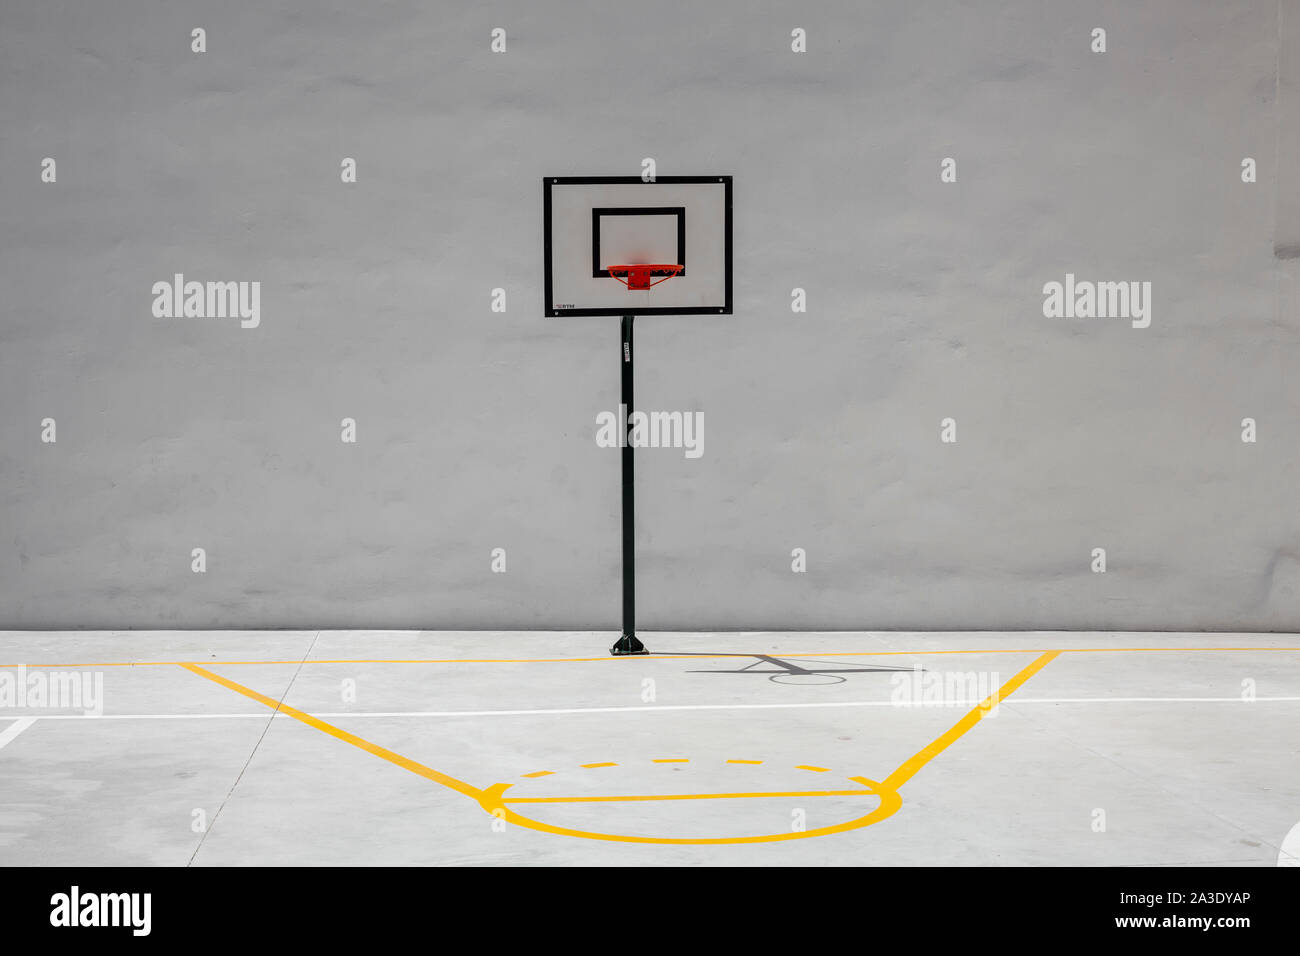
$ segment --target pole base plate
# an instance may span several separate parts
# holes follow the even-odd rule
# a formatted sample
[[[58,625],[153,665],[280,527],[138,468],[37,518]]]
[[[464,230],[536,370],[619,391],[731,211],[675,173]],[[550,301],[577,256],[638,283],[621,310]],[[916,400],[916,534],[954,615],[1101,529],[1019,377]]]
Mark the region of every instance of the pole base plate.
[[[612,656],[646,655],[650,653],[636,636],[632,634],[625,634],[611,647],[610,652]]]

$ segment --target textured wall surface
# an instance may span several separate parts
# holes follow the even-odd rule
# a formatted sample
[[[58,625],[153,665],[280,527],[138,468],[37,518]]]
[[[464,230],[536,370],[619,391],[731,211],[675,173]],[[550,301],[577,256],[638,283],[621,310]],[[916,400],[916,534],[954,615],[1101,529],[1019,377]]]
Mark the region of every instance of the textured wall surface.
[[[0,627],[618,627],[619,452],[595,446],[595,415],[618,405],[618,319],[542,317],[541,176],[638,174],[649,156],[661,174],[735,176],[735,315],[641,319],[637,325],[637,407],[704,412],[705,455],[650,449],[638,453],[639,618],[645,628],[1300,628],[1300,384],[1292,373],[1300,356],[1300,5],[1293,0],[777,4],[768,2],[219,3],[5,1],[0,12]],[[1152,283],[1150,327],[1121,318],[1046,318],[1043,285],[1066,277]],[[261,282],[261,322],[153,316],[154,282],[187,279]],[[491,549],[506,548],[507,573],[491,573]],[[341,182],[343,157],[357,159],[358,182]],[[791,312],[792,288],[807,290],[807,313]],[[807,573],[791,572],[792,549],[807,550]],[[957,182],[940,181],[943,158],[957,160]],[[792,52],[792,29],[807,30],[807,53]],[[346,417],[357,420],[357,443],[339,440]],[[1258,441],[1242,442],[1242,419],[1257,420]],[[957,442],[940,441],[942,419],[955,419]],[[1243,158],[1257,160],[1257,182],[1242,182]],[[490,310],[495,287],[507,290],[507,312]],[[191,51],[193,28],[206,29],[206,53]],[[495,27],[506,30],[506,53],[490,50]],[[42,441],[42,420],[55,419],[57,442]],[[42,182],[44,158],[56,160],[57,181]]]

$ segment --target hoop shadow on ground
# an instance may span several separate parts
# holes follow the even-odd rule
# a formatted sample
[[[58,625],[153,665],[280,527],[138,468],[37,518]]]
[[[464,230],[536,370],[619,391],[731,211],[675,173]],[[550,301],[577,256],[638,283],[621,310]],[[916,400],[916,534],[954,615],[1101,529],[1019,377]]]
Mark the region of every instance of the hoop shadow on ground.
[[[913,667],[845,665],[838,661],[820,661],[808,658],[784,659],[764,654],[742,653],[720,653],[688,652],[672,654],[675,656],[695,656],[753,658],[752,663],[735,670],[693,670],[686,673],[703,673],[745,675],[765,675],[772,682],[785,684],[824,685],[844,683],[848,678],[840,675],[915,671]],[[806,664],[816,665],[809,668]]]

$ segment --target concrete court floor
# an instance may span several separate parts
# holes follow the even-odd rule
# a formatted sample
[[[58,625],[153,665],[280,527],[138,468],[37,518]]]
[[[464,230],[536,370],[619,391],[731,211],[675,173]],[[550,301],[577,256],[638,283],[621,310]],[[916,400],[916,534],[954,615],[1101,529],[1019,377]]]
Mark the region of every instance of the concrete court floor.
[[[1277,865],[1283,847],[1294,853],[1300,819],[1300,636],[1272,634],[1100,633],[809,633],[643,634],[655,656],[609,659],[610,634],[539,632],[0,632],[0,865],[727,865]],[[102,682],[102,716],[85,716],[68,707],[15,707],[12,690],[71,673]]]

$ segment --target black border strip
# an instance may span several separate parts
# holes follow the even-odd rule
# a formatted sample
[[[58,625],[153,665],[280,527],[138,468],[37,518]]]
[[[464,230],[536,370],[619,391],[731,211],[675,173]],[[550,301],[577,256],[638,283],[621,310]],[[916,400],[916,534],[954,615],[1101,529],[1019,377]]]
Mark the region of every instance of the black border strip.
[[[627,305],[617,307],[593,309],[551,309],[553,298],[551,232],[552,222],[551,189],[553,185],[609,184],[629,184],[644,183],[640,176],[610,177],[543,177],[544,207],[543,223],[544,237],[544,314],[549,316],[646,315],[684,315],[733,314],[733,251],[732,247],[733,227],[733,176],[659,176],[654,182],[685,184],[720,183],[724,185],[725,227],[724,269],[725,301],[723,307],[634,307]]]

